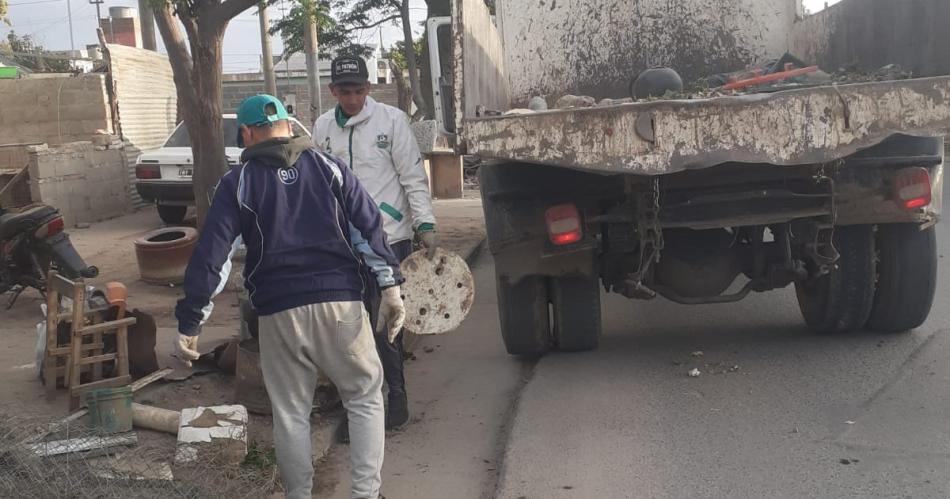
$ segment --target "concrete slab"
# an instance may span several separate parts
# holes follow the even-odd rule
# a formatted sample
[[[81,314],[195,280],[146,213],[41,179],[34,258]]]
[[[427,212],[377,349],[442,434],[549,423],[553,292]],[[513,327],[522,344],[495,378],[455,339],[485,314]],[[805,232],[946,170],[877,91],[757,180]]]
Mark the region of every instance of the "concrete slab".
[[[241,462],[247,454],[247,433],[248,413],[243,405],[227,405],[223,406],[199,407],[182,409],[178,437],[178,441],[175,459],[176,464],[185,464],[197,461],[236,464]]]

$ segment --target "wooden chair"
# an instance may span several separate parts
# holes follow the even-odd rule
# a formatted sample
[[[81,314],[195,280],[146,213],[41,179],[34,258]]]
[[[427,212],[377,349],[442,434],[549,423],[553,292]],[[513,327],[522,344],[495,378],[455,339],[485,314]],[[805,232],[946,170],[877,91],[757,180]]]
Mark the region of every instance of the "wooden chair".
[[[74,282],[51,270],[47,282],[47,346],[43,369],[44,380],[48,389],[56,389],[58,379],[62,377],[64,386],[69,388],[74,405],[83,394],[91,390],[124,386],[131,382],[128,360],[128,327],[135,324],[136,318],[125,318],[125,287],[119,283],[110,283],[106,288],[106,295],[109,306],[103,309],[86,310],[86,284],[80,279]],[[69,344],[60,346],[57,336],[57,330],[60,322],[68,322],[70,326]],[[104,334],[116,334],[116,353],[104,353]],[[60,296],[67,296],[72,299],[72,312],[67,314],[59,314]],[[113,377],[103,379],[103,363],[114,361]],[[117,309],[116,320],[105,321],[105,315],[113,308]],[[86,382],[82,382],[81,375],[86,371],[90,374]]]

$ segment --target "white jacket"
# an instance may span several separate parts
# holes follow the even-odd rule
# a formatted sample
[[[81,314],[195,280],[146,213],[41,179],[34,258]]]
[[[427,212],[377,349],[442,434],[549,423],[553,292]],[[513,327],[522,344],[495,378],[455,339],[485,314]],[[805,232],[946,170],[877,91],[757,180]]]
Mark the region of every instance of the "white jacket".
[[[363,186],[380,208],[389,244],[413,238],[413,230],[423,223],[435,224],[427,178],[421,154],[409,124],[408,116],[400,110],[367,97],[362,112],[349,118],[343,128],[337,124],[335,107],[318,118],[314,124],[312,138],[316,148],[337,156],[349,165]]]

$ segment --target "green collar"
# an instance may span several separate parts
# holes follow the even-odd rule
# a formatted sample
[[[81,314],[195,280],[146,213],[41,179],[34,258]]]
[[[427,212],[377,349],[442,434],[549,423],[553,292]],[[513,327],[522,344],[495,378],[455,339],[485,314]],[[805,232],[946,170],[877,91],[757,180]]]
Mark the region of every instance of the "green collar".
[[[337,105],[335,112],[335,117],[337,125],[341,128],[344,128],[346,124],[350,117],[345,115],[343,111],[341,106]]]

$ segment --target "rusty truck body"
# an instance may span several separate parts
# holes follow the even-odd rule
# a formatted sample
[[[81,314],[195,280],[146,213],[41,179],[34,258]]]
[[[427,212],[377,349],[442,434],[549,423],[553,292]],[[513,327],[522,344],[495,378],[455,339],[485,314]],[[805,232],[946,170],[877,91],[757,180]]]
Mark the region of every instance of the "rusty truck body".
[[[451,18],[429,19],[430,49],[433,61],[436,114],[443,132],[454,138],[457,150],[483,159],[479,174],[489,245],[495,263],[501,331],[510,354],[539,355],[552,348],[571,351],[595,349],[601,333],[601,289],[641,300],[661,297],[684,304],[732,302],[754,293],[793,286],[807,326],[821,333],[855,330],[906,331],[923,324],[934,300],[937,256],[934,231],[941,212],[945,130],[950,129],[950,78],[928,78],[800,88],[774,92],[510,113],[533,97],[585,93],[597,99],[625,97],[630,80],[641,70],[660,64],[675,68],[689,81],[716,72],[739,69],[794,48],[795,25],[803,14],[799,0],[669,2],[657,0],[524,1],[496,0],[493,14],[483,0],[454,0]]]

